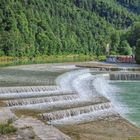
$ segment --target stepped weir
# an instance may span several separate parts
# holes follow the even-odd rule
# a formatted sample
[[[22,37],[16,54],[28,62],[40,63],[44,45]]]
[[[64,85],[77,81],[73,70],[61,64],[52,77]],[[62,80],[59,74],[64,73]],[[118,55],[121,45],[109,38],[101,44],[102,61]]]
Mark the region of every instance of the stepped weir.
[[[16,99],[5,101],[8,107],[9,106],[19,106],[32,104],[47,103],[56,102],[57,101],[70,100],[78,98],[78,96],[76,95],[63,95],[59,96],[55,96],[49,97],[44,97],[32,98],[28,98],[16,100]]]
[[[120,73],[116,73],[110,74],[110,80],[140,80],[140,74],[138,73],[132,73],[124,72],[126,73],[122,72],[124,73],[121,72]]]
[[[83,70],[78,70],[67,72],[59,76],[56,80],[56,86],[35,86],[13,87],[0,87],[0,99],[4,101],[8,108],[16,110],[36,110],[38,111],[42,109],[43,113],[37,115],[43,120],[50,124],[57,125],[68,124],[81,123],[95,120],[96,119],[101,119],[105,117],[118,114],[116,113],[114,105],[107,99],[106,92],[112,92],[107,84],[107,80],[140,80],[140,75],[136,73],[137,74],[127,73],[119,73],[101,74],[103,75],[96,74],[92,74],[89,69],[81,69]]]
[[[69,109],[60,111],[53,112],[49,113],[45,113],[41,115],[43,119],[47,120],[48,121],[63,119],[67,117],[71,117],[78,116],[82,114],[91,113],[89,112],[94,112],[110,108],[112,105],[109,103],[103,103],[101,104],[93,105],[81,107]]]

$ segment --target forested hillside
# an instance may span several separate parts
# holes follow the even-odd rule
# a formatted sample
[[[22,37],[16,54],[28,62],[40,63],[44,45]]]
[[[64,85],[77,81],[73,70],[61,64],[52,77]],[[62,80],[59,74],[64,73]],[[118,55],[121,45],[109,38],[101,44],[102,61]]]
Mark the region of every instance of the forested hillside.
[[[128,0],[132,2],[127,4],[126,0],[4,0],[0,2],[0,55],[17,56],[19,57],[24,56],[49,55],[76,54],[91,54],[100,55],[105,54],[106,45],[110,45],[111,51],[113,52],[119,53],[120,49],[119,48],[121,44],[126,44],[126,46],[130,46],[123,36],[127,28],[131,26],[135,21],[140,21],[139,10],[139,0]]]
[[[124,6],[130,11],[140,14],[140,0],[117,0],[117,2],[118,2],[122,5]]]

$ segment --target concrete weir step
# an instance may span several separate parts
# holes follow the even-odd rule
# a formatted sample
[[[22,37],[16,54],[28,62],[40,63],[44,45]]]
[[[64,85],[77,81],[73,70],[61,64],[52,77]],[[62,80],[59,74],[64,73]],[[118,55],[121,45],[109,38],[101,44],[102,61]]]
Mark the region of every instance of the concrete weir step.
[[[49,125],[46,125],[42,122],[41,121],[30,117],[31,118],[21,118],[14,122],[14,126],[19,128],[28,127],[32,127],[36,135],[42,140],[73,140],[70,137],[63,133],[59,130],[53,126]]]
[[[46,113],[39,114],[39,116],[43,121],[47,121],[48,124],[58,125],[62,125],[77,124],[81,123],[86,122],[92,121],[96,119],[102,119],[106,117],[108,117],[112,115],[116,115],[117,114],[114,109],[114,108],[110,102],[106,102],[108,103],[103,103],[80,107],[79,107],[68,109]]]
[[[0,87],[0,94],[2,94],[7,93],[5,94],[10,93],[15,93],[30,92],[40,92],[49,91],[47,90],[52,91],[59,89],[59,87],[57,86],[17,86],[15,87]]]
[[[54,96],[58,95],[56,96],[65,95],[72,94],[75,92],[71,92],[63,91],[60,87],[54,86],[39,86],[35,87],[13,87],[3,88],[5,87],[0,88],[0,99],[12,99],[27,98],[45,97],[46,96]]]
[[[110,108],[112,107],[111,103],[107,102],[108,103],[103,103],[99,104],[86,106],[82,107],[74,108],[64,110],[56,111],[53,112],[40,114],[40,116],[41,116],[43,120],[49,121],[61,119],[69,117],[77,116],[82,114],[89,113],[95,111],[106,109]]]
[[[132,72],[134,73],[130,72],[124,72],[126,73],[122,72],[118,72],[120,73],[111,73],[110,76],[110,80],[131,80],[135,81],[136,80],[140,80],[140,74],[138,73],[136,73]]]
[[[52,96],[57,96],[55,95],[59,96],[63,95],[76,94],[74,93],[71,92],[71,93],[60,91],[55,91],[51,92],[53,91],[49,92],[51,91],[47,91],[45,92],[39,92],[41,93],[37,92],[31,93],[32,92],[24,93],[26,92],[22,93],[15,93],[9,94],[11,93],[5,94],[0,94],[0,99],[3,100],[15,99],[28,98],[34,98],[45,97],[49,96],[47,97]]]
[[[11,107],[15,106],[19,107],[18,106],[28,105],[32,105],[42,103],[51,103],[61,101],[65,101],[65,100],[69,101],[70,100],[77,99],[79,97],[78,94],[70,94],[66,95],[57,96],[43,97],[31,98],[17,99],[3,101],[7,104],[7,106]]]
[[[89,112],[90,113],[85,113],[71,117],[68,117],[60,119],[48,121],[47,123],[53,125],[57,126],[58,125],[68,125],[79,124],[93,121],[98,120],[100,120],[105,119],[109,117],[118,115],[118,113],[113,110],[115,109],[111,108],[107,108],[107,109],[98,110]]]
[[[71,100],[63,100],[47,103],[48,102],[34,104],[30,104],[19,106],[14,106],[10,107],[13,109],[24,110],[38,110],[49,111],[64,110],[72,108],[80,107],[85,106],[93,105],[104,102],[105,101],[100,98],[96,98],[92,100],[84,100],[80,98],[75,98]]]

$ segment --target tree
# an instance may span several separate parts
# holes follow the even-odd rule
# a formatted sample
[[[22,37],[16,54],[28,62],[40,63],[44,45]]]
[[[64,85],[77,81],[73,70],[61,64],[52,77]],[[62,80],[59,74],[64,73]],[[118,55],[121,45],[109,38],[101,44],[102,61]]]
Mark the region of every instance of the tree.
[[[116,1],[128,1],[127,4],[131,1],[131,5],[135,5],[137,8],[139,4],[133,1],[138,1],[140,0],[40,0],[1,0],[0,5],[0,55],[5,55],[21,57],[25,56],[30,57],[37,55],[49,55],[72,54],[85,54],[89,55],[96,54],[97,56],[105,54],[105,48],[108,43],[111,47],[110,49],[113,55],[114,54],[118,53],[118,49],[120,45],[120,40],[126,40],[126,38],[120,39],[120,32],[125,30],[136,21],[140,21],[140,16],[134,13],[129,11],[118,3]],[[135,25],[130,32],[130,40],[131,46],[136,46],[136,41],[139,37],[140,30],[139,25]],[[130,47],[124,47],[125,51],[129,51]],[[127,46],[128,44],[122,42],[123,46]]]
[[[124,55],[132,55],[132,49],[129,44],[126,40],[122,41],[121,40],[120,47],[117,49],[119,50],[119,54]]]
[[[111,36],[111,51],[113,51],[117,52],[118,46],[119,48],[120,40],[120,36],[118,32],[114,32]]]
[[[137,65],[138,64],[140,64],[140,39],[138,39],[136,45],[136,50],[135,55]]]
[[[130,45],[132,46],[136,46],[136,43],[137,41],[140,37],[140,22],[138,22],[133,25],[128,33],[128,40]]]

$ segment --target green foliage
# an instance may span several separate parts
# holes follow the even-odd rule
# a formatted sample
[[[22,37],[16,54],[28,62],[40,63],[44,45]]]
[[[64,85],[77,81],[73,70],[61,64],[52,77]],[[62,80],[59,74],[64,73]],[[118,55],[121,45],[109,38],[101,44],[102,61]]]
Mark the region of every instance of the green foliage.
[[[7,134],[16,132],[17,129],[10,124],[12,123],[8,123],[4,124],[0,124],[0,134]]]
[[[118,49],[119,50],[119,54],[124,55],[132,55],[132,49],[127,41],[128,40],[123,40],[123,42],[122,40]]]
[[[138,17],[133,13],[130,12],[125,8],[120,5],[121,4],[122,4],[121,0],[120,1],[120,3],[119,5],[116,1],[117,0],[77,0],[76,4],[77,4],[78,7],[83,8],[87,11],[89,11],[89,10],[96,13],[98,15],[102,17],[108,22],[114,25],[114,27],[121,29],[122,28],[126,28],[130,26],[136,19],[137,21],[139,17]]]
[[[106,61],[106,56],[99,56],[98,59],[100,61]]]
[[[117,52],[115,51],[110,51],[110,55],[117,55]]]
[[[136,45],[136,54],[135,55],[136,59],[136,63],[140,64],[140,39],[138,39]]]
[[[130,26],[136,21],[140,21],[140,17],[134,12],[127,11],[126,5],[122,4],[124,2],[120,0],[119,3],[115,0],[70,0],[72,1],[64,0],[25,0],[21,1],[9,0],[5,0],[0,3],[0,56],[7,55],[5,56],[22,57],[28,57],[32,59],[35,57],[42,55],[66,55],[70,54],[77,55],[81,54],[84,55],[104,55],[107,44],[110,44],[111,48],[111,51],[118,52],[118,49],[120,41],[120,30],[123,32],[122,30],[126,29]],[[133,3],[133,5],[137,6],[137,3]]]
[[[136,46],[136,43],[137,41],[140,37],[140,22],[136,22],[130,29],[130,31],[128,33],[128,40],[130,45],[132,46]]]
[[[110,44],[111,46],[110,50],[116,52],[117,52],[120,42],[120,36],[118,32],[114,32],[111,36],[111,44]]]
[[[17,65],[30,64],[45,63],[55,63],[60,62],[58,63],[67,62],[75,62],[90,61],[95,60],[97,57],[94,55],[88,55],[80,54],[76,55],[70,54],[68,55],[44,55],[32,57],[10,57],[4,56],[0,57],[0,67],[3,66]]]
[[[117,0],[120,4],[124,6],[129,10],[134,11],[132,12],[139,13],[140,15],[140,1],[138,0]]]

